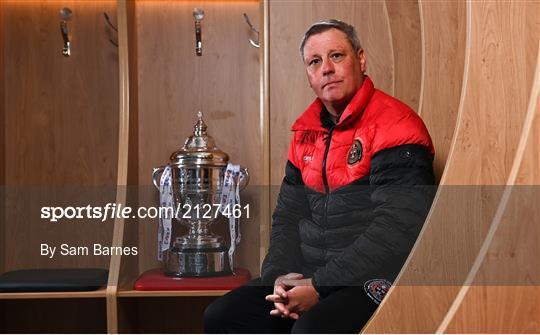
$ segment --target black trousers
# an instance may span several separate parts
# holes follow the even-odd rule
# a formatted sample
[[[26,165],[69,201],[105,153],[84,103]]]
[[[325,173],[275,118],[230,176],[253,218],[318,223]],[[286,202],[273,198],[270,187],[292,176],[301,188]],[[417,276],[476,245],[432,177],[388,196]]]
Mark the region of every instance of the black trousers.
[[[265,296],[273,292],[273,287],[263,286],[258,278],[241,287],[234,290],[219,298],[206,308],[204,315],[204,323],[205,333],[358,333],[374,312],[378,305],[373,302],[364,291],[363,286],[347,287],[339,290],[323,299],[308,311],[302,314],[298,320],[273,316],[269,314],[274,307],[274,303],[264,300]]]

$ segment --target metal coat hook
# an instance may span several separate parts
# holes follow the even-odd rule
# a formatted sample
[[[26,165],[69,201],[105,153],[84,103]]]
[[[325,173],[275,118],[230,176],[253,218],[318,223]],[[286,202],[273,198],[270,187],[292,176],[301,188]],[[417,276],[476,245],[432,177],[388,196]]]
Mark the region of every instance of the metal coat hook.
[[[73,14],[70,8],[65,7],[60,10],[61,23],[60,21],[60,30],[63,40],[63,46],[62,53],[65,57],[69,57],[71,54],[71,43],[70,39],[68,26],[67,22],[72,16]]]
[[[116,26],[114,26],[110,19],[109,15],[105,12],[103,12],[104,17],[109,26],[116,32],[118,32],[118,30]],[[111,38],[109,38],[109,40],[114,46],[118,47],[118,43],[116,42]]]
[[[201,34],[202,36],[201,22],[204,17],[204,12],[203,10],[199,8],[195,8],[193,12],[193,15],[195,19],[195,23],[196,45],[196,55],[198,56],[202,56],[202,39]]]
[[[258,48],[260,48],[260,32],[254,27],[246,13],[243,13],[243,15],[245,19],[246,22],[252,31],[257,34],[257,41],[253,41],[252,39],[249,39],[250,44],[255,47]]]

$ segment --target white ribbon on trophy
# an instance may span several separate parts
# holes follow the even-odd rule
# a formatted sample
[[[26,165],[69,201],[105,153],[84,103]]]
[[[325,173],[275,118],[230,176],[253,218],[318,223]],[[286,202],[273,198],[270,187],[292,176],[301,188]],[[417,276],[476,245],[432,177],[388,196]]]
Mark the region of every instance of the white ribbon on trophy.
[[[221,196],[220,209],[221,213],[229,219],[230,245],[228,253],[231,270],[234,272],[234,253],[237,245],[240,243],[241,237],[239,222],[239,218],[234,215],[234,208],[240,206],[240,186],[241,182],[245,177],[241,170],[239,165],[234,165],[230,163],[227,166],[224,176],[223,186]]]
[[[172,170],[170,166],[167,166],[163,171],[160,181],[159,189],[160,193],[160,211],[165,212],[160,215],[158,234],[158,260],[163,261],[163,253],[169,249],[170,245],[172,230],[172,215],[174,211],[174,202],[172,182]],[[166,208],[166,211],[161,209]]]

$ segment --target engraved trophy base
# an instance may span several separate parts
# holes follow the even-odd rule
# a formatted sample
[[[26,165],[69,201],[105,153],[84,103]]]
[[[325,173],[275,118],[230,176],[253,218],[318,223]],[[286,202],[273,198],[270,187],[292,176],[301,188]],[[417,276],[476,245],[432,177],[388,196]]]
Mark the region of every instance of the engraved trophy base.
[[[194,247],[181,238],[176,241],[171,249],[166,252],[164,261],[165,271],[165,275],[177,277],[206,277],[232,275],[232,273],[229,262],[228,252],[228,248],[225,244],[219,243],[212,243],[212,246],[200,247]]]

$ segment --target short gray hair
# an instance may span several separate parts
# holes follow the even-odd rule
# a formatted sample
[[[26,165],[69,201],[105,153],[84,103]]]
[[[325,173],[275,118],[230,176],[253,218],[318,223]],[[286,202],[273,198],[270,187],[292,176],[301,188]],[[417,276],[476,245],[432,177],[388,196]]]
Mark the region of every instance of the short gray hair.
[[[346,36],[356,55],[361,48],[361,45],[355,29],[352,25],[336,19],[329,19],[314,23],[310,27],[306,32],[303,37],[300,44],[300,53],[303,60],[304,56],[304,47],[308,39],[312,36],[326,31],[332,29],[336,29],[342,31]]]

